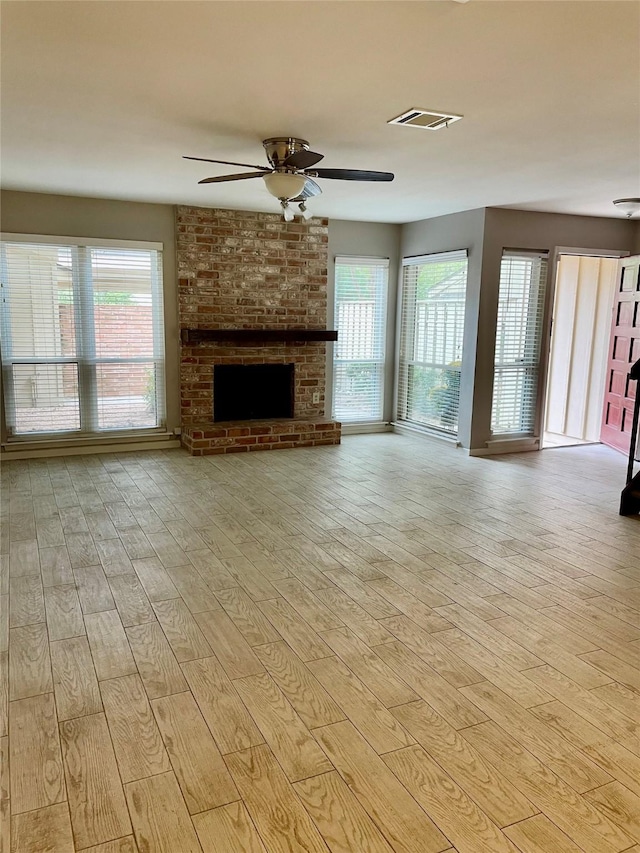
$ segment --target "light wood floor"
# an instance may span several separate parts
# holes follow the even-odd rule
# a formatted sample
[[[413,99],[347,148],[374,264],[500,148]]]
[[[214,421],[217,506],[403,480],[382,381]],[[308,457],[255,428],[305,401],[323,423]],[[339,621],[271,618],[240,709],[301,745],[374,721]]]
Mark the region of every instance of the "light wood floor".
[[[181,451],[62,458],[5,464],[3,469],[0,663],[2,853],[135,853],[327,853],[504,853],[613,853],[640,850],[640,521],[616,515],[626,462],[606,447],[582,447],[490,459],[473,459],[445,444],[391,435],[348,437],[340,447],[192,459]]]

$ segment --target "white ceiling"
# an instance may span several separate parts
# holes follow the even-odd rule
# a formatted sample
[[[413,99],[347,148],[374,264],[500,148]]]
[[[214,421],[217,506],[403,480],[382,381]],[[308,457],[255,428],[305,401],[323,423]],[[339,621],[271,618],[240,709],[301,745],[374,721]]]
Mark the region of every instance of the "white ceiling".
[[[369,221],[405,222],[482,206],[502,206],[613,217],[612,198],[640,195],[640,3],[590,0],[505,2],[432,0],[362,0],[272,0],[217,2],[174,0],[139,2],[12,2],[2,3],[2,175],[5,188],[110,198],[266,210],[277,208],[260,179],[198,187],[199,178],[243,170],[181,160],[183,154],[265,164],[261,139],[278,135],[301,136],[326,157],[321,166],[389,170],[397,175],[392,184],[359,184],[322,180],[324,194],[309,204],[318,215]],[[438,133],[387,125],[387,120],[414,106],[464,114],[463,120]]]

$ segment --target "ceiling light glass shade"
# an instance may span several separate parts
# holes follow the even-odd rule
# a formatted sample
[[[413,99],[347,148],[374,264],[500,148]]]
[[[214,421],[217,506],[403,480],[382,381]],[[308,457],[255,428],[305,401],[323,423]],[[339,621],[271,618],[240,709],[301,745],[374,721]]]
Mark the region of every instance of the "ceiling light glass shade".
[[[640,211],[640,198],[621,198],[613,201],[613,204],[628,217],[632,216],[636,213]]]
[[[286,201],[282,201],[283,215],[284,220],[289,222],[294,220],[294,213],[292,209],[291,209]]]
[[[306,222],[312,218],[312,214],[303,202],[299,204],[299,210],[302,217]]]
[[[262,176],[268,192],[276,198],[289,200],[299,195],[302,191],[306,182],[305,176],[286,172],[275,172]]]

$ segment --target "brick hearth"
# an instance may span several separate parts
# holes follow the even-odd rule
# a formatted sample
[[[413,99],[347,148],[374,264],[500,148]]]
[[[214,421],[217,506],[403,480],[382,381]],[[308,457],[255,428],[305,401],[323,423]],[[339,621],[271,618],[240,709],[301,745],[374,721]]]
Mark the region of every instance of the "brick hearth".
[[[190,428],[182,432],[182,444],[195,456],[235,452],[281,449],[340,444],[340,424],[332,420],[294,418],[279,420],[260,420],[221,422],[202,429]]]
[[[327,320],[327,263],[328,223],[326,219],[287,223],[277,214],[178,206],[176,212],[180,329],[325,329]],[[181,414],[182,444],[194,455],[340,443],[340,423],[325,419],[326,343],[293,341],[234,343],[204,341],[183,343],[181,350]],[[213,365],[230,364],[295,364],[294,419],[213,423]]]

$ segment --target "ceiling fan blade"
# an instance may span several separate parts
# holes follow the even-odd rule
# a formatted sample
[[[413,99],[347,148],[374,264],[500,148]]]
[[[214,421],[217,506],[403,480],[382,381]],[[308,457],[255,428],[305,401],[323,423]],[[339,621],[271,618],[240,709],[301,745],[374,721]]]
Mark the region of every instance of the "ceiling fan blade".
[[[353,181],[364,181],[375,182],[392,181],[394,178],[394,173],[374,171],[343,169],[321,169],[313,171],[313,177]]]
[[[216,163],[227,165],[241,166],[245,166],[249,168],[262,170],[263,171],[272,171],[269,167],[256,166],[251,164],[237,163],[238,162],[228,161],[216,160],[204,158],[187,156],[188,155],[183,155],[183,159],[187,159],[199,161],[203,162]]]
[[[292,167],[296,169],[306,169],[311,167],[322,160],[324,156],[315,152],[309,151],[305,149],[301,149],[289,155],[283,162],[282,165],[288,167]]]
[[[210,177],[199,181],[198,184],[206,184],[220,182],[235,181],[259,177],[263,177],[264,172],[250,172],[244,173]]]

